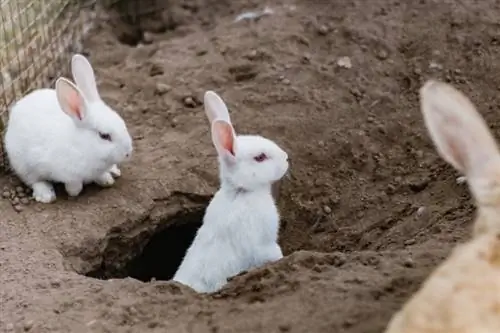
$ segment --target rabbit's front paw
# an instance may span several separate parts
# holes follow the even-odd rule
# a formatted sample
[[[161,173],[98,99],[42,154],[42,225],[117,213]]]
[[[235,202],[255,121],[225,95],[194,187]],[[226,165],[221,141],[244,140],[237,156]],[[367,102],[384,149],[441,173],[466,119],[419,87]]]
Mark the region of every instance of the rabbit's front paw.
[[[56,197],[55,192],[53,187],[50,183],[46,182],[38,182],[32,185],[34,199],[38,202],[45,203],[50,203],[54,201],[55,201]]]
[[[110,172],[106,172],[103,174],[94,181],[99,185],[103,187],[108,187],[112,186],[115,182],[114,178],[113,177]]]
[[[109,171],[110,172],[112,176],[116,178],[121,176],[121,171],[116,164],[112,166]]]

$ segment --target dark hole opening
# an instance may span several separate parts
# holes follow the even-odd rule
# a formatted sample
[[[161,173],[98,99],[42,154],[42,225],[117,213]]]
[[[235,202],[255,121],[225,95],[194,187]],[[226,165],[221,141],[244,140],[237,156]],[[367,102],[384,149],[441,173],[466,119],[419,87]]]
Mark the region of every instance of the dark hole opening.
[[[118,233],[110,238],[101,266],[85,274],[86,276],[101,279],[121,278],[130,277],[145,282],[153,280],[171,280],[181,263],[187,250],[193,241],[197,231],[201,225],[205,208],[178,215],[162,224],[167,226],[159,229],[153,234],[138,233],[136,239],[121,237]]]

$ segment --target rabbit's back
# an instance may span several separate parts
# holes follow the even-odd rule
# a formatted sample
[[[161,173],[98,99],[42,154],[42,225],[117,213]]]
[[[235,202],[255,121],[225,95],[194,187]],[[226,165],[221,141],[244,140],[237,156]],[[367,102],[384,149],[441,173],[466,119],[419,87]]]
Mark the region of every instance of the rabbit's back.
[[[6,133],[6,140],[10,141],[9,144],[21,144],[30,142],[29,146],[24,148],[37,146],[30,143],[34,141],[39,143],[52,137],[59,137],[66,132],[61,129],[70,128],[74,126],[70,118],[63,113],[59,106],[55,90],[51,89],[41,89],[32,92],[25,96],[12,106],[9,115],[8,125]]]
[[[43,178],[52,179],[55,174],[62,175],[61,179],[53,179],[63,181],[69,177],[69,173],[62,172],[58,169],[66,168],[67,160],[72,158],[76,151],[70,147],[74,137],[74,123],[59,107],[55,90],[49,89],[41,89],[32,92],[21,99],[11,107],[8,123],[4,140],[5,147],[11,166],[22,179],[29,184]]]

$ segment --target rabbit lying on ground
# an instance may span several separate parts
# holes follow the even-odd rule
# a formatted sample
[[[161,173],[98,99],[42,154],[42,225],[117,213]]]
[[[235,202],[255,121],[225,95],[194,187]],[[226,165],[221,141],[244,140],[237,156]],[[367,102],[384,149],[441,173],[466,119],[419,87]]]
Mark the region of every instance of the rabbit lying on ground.
[[[429,80],[420,90],[422,110],[426,125],[440,155],[457,170],[465,175],[478,209],[471,240],[455,248],[449,258],[434,271],[421,288],[393,318],[385,333],[487,333],[500,332],[500,154],[497,145],[486,124],[468,98],[448,84]]]
[[[111,186],[114,182],[113,175],[118,176],[121,172],[116,166],[130,156],[133,150],[131,137],[122,118],[101,99],[97,90],[93,69],[85,57],[77,54],[72,59],[72,70],[78,86],[64,78],[58,78],[55,89],[41,89],[33,91],[19,100],[11,108],[4,141],[7,156],[11,167],[22,181],[33,189],[33,195],[36,201],[44,203],[54,202],[56,197],[51,181],[64,183],[67,193],[71,196],[77,196],[81,191],[84,183],[96,182],[102,186]]]
[[[263,137],[254,135],[241,135],[237,136],[231,123],[227,108],[221,98],[213,92],[207,91],[204,98],[205,110],[210,123],[213,143],[218,153],[219,167],[221,185],[206,210],[202,225],[173,279],[192,288],[198,292],[215,292],[227,283],[227,278],[234,276],[241,272],[282,258],[282,250],[277,242],[280,216],[271,193],[271,185],[282,178],[289,168],[288,155],[275,143]]]

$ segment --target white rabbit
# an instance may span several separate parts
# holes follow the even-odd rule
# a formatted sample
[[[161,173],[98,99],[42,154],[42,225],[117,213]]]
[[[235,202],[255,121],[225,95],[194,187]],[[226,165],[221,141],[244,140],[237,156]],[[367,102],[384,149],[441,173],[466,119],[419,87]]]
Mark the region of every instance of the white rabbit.
[[[6,153],[11,167],[21,180],[33,189],[33,196],[37,202],[49,203],[54,201],[56,197],[51,181],[64,183],[67,193],[71,196],[77,196],[81,191],[84,184],[95,182],[102,186],[110,186],[114,184],[113,174],[120,173],[115,166],[130,156],[133,150],[132,139],[122,118],[101,99],[98,93],[93,70],[90,64],[83,55],[75,55],[72,59],[72,70],[78,82],[78,87],[67,79],[61,78],[57,79],[55,89],[41,89],[33,91],[19,100],[11,108],[4,141]]]
[[[215,292],[227,283],[227,279],[242,272],[282,258],[282,250],[277,242],[279,227],[279,214],[271,193],[271,185],[283,177],[289,168],[288,154],[275,143],[258,135],[241,135],[237,136],[230,121],[228,110],[221,98],[213,92],[207,91],[204,97],[205,110],[211,125],[212,140],[218,154],[221,185],[208,206],[203,219],[203,223],[175,275],[173,280],[189,286],[198,292]]]

